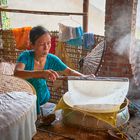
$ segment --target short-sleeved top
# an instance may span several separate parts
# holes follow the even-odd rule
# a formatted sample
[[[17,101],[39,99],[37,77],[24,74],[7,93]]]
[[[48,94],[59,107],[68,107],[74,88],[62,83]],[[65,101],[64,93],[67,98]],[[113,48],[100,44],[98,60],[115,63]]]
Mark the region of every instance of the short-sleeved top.
[[[47,102],[50,98],[50,93],[47,85],[47,81],[46,79],[38,78],[32,78],[30,79],[26,79],[28,82],[32,84],[36,91],[37,95],[37,113],[40,114],[40,105],[42,105]],[[67,67],[58,57],[54,55],[49,53],[46,57],[46,62],[44,68],[44,70],[48,70],[51,69],[55,71],[62,71],[66,69]],[[17,60],[17,64],[18,62],[26,64],[25,65],[25,69],[23,70],[27,70],[31,71],[34,70],[34,51],[32,50],[28,50],[30,51],[25,51],[21,53]]]

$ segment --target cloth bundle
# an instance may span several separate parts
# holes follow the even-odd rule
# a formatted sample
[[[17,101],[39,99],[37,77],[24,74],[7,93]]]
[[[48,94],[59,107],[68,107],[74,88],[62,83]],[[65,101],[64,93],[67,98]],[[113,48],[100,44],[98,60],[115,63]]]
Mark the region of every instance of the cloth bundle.
[[[70,45],[75,46],[81,46],[83,45],[85,49],[87,49],[92,46],[94,45],[94,34],[92,33],[83,33],[82,27],[81,26],[77,27],[73,27],[64,25],[60,23],[59,24],[59,41],[61,42],[65,42]]]
[[[59,41],[63,42],[67,42],[69,45],[80,46],[82,45],[82,39],[83,31],[81,27],[76,27],[66,26],[60,23],[59,24]]]

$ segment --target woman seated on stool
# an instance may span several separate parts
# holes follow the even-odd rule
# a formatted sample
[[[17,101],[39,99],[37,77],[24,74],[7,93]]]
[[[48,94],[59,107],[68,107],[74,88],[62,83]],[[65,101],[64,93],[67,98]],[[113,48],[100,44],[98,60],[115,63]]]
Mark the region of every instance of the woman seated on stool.
[[[17,60],[17,62],[14,73],[15,76],[25,79],[30,83],[32,84],[36,91],[37,95],[37,113],[39,116],[40,112],[40,106],[46,103],[50,98],[50,93],[47,84],[46,79],[48,79],[52,81],[53,82],[59,77],[58,73],[55,71],[63,71],[64,75],[71,76],[84,76],[84,75],[70,68],[65,64],[56,56],[52,54],[49,53],[49,51],[51,47],[51,38],[50,34],[48,30],[41,26],[35,26],[37,27],[33,27],[30,32],[30,43],[32,50],[27,50],[21,53]]]

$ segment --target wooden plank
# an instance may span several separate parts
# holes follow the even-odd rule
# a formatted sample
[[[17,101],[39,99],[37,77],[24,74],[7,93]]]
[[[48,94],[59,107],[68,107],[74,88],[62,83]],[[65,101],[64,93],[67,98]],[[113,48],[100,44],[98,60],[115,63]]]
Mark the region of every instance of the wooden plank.
[[[46,15],[52,15],[63,16],[76,15],[83,16],[87,14],[85,13],[79,13],[65,12],[55,12],[41,11],[37,11],[31,10],[33,11],[29,10],[25,10],[17,9],[12,9],[0,7],[0,11],[10,12],[19,13],[33,14]]]

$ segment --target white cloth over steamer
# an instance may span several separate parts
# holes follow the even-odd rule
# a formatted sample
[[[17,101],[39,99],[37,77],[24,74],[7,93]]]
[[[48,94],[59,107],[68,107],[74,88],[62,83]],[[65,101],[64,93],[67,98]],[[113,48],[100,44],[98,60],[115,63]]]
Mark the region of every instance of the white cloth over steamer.
[[[117,111],[120,109],[118,107],[123,103],[126,97],[128,91],[129,85],[129,80],[126,78],[109,78],[105,77],[103,78],[96,78],[93,80],[68,80],[68,91],[63,97],[64,102],[71,107],[73,107],[90,112],[107,113]]]

